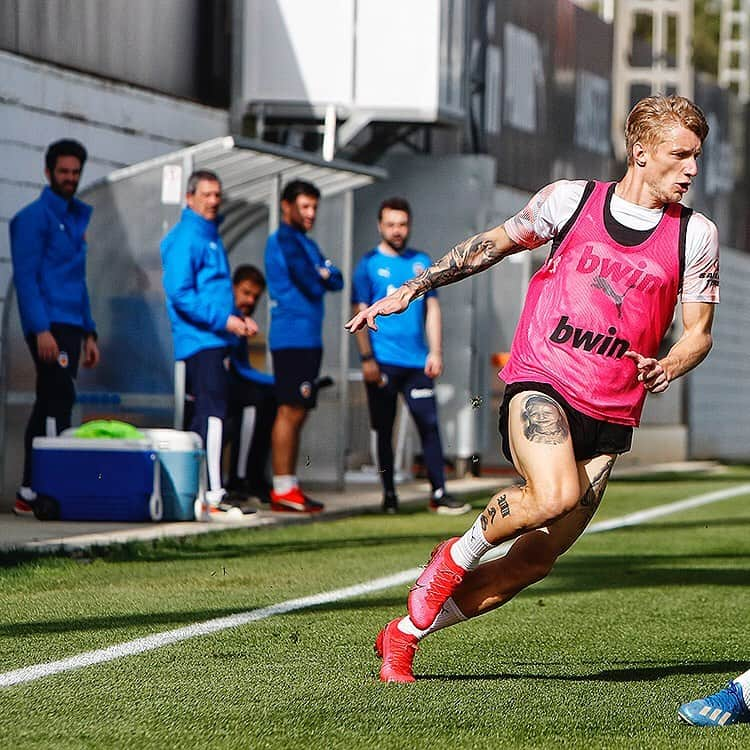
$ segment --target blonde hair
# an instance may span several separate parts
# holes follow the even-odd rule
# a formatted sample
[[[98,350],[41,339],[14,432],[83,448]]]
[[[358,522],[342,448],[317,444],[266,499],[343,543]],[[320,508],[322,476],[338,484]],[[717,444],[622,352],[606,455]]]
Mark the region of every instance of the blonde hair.
[[[653,95],[642,99],[633,107],[627,118],[625,129],[625,141],[628,165],[633,165],[633,146],[639,141],[645,148],[650,149],[662,142],[665,129],[675,125],[682,126],[691,131],[703,142],[708,135],[709,127],[702,110],[687,98],[676,96]]]

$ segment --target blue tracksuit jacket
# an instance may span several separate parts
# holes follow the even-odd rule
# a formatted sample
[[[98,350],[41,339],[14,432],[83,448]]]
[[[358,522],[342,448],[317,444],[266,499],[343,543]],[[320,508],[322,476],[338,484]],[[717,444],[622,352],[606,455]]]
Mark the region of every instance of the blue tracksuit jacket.
[[[189,208],[184,208],[180,220],[164,238],[160,245],[163,268],[163,282],[173,335],[175,360],[184,359],[202,350],[227,346],[237,339],[225,329],[227,319],[234,309],[234,303],[230,271],[227,256],[218,229],[219,221],[209,221]]]
[[[265,266],[270,300],[271,318],[269,334],[269,343],[271,350],[295,348],[322,348],[322,324],[324,312],[323,297],[326,291],[340,291],[343,287],[343,278],[341,272],[323,256],[317,244],[304,233],[286,223],[281,223],[278,230],[269,236],[265,250]],[[320,267],[327,267],[331,276],[324,281],[317,272]]]
[[[52,191],[50,187],[45,187],[39,198],[19,211],[10,222],[10,240],[14,278],[22,327],[25,335],[34,334],[49,330],[51,323],[63,323],[78,326],[88,333],[95,331],[86,284],[86,246],[85,234],[93,209],[75,197],[68,201]]]

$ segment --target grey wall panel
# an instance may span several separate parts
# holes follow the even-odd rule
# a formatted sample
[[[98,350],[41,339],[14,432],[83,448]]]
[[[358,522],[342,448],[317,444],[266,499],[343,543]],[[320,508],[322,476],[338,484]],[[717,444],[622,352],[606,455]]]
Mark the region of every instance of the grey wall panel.
[[[484,156],[448,156],[438,159],[393,152],[379,163],[388,171],[390,178],[358,191],[355,195],[354,264],[379,241],[376,225],[378,206],[384,198],[397,195],[405,196],[412,204],[413,216],[411,246],[426,251],[435,261],[458,242],[486,228],[494,191],[494,160]],[[438,382],[441,427],[446,455],[464,458],[479,448],[481,415],[472,405],[472,398],[487,392],[487,374],[478,365],[477,323],[487,302],[487,281],[480,277],[439,289],[439,299],[443,313],[444,341],[444,373]],[[354,341],[349,348],[351,368],[359,368]]]
[[[534,254],[529,252],[522,252],[505,260],[482,275],[487,288],[487,303],[482,306],[478,321],[478,365],[484,373],[487,385],[482,397],[480,416],[481,453],[483,466],[504,466],[508,464],[500,450],[497,427],[497,416],[505,385],[498,378],[499,365],[493,360],[493,354],[509,351],[525,295]],[[529,193],[504,186],[494,188],[491,210],[487,222],[488,227],[497,226],[523,208],[531,197]],[[535,254],[543,258],[545,253],[544,249],[538,249]]]
[[[689,453],[692,458],[714,458],[743,461],[750,460],[750,421],[747,416],[750,412],[750,336],[750,301],[746,292],[750,285],[750,256],[722,247],[721,264],[721,303],[718,307],[714,327],[714,347],[707,360],[688,376]]]
[[[77,0],[25,0],[1,4],[0,48],[30,57],[219,106],[227,106],[229,90],[229,43],[228,2],[223,0]]]

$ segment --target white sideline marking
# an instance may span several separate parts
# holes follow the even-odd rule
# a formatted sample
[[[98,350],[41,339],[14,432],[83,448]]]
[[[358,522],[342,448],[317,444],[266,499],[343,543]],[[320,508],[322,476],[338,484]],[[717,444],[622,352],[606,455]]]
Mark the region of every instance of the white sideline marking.
[[[0,688],[31,682],[40,678],[153,650],[195,637],[206,635],[298,610],[347,599],[411,582],[421,573],[421,568],[413,568],[388,576],[336,590],[290,600],[266,607],[210,620],[163,632],[55,661],[33,665],[0,674]],[[654,518],[697,507],[742,494],[750,494],[750,483],[667,504],[594,524],[587,528],[584,533],[595,533],[639,524]],[[483,558],[483,562],[505,553],[510,543],[497,548]]]
[[[737,486],[654,507],[615,518],[594,523],[585,529],[584,533],[596,533],[638,525],[656,518],[698,507],[743,494],[750,494],[750,484],[742,484]],[[504,556],[515,540],[511,540],[498,546],[483,556],[482,563]]]
[[[265,619],[269,617],[319,605],[339,601],[413,581],[421,573],[421,568],[415,568],[367,582],[340,589],[291,600],[263,608],[214,619],[118,644],[105,648],[83,653],[61,660],[38,664],[0,674],[0,687],[7,687],[33,681],[42,677],[105,662],[155,649],[195,637],[202,636]]]

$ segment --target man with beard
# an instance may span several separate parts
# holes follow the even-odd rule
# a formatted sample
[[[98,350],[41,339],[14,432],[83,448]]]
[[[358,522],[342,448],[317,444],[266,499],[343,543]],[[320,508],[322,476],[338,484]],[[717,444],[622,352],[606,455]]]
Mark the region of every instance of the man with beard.
[[[93,209],[75,197],[87,153],[83,145],[73,140],[60,140],[50,145],[45,156],[45,175],[48,181],[39,198],[19,211],[10,222],[10,240],[14,280],[22,327],[36,370],[36,399],[26,428],[24,442],[25,455],[22,480],[13,510],[17,515],[32,516],[36,497],[31,487],[31,459],[33,437],[53,436],[70,426],[75,394],[74,383],[82,350],[84,367],[95,367],[99,360],[96,330],[91,313],[86,281],[86,245],[85,234]]]
[[[230,354],[229,373],[228,432],[231,445],[230,475],[228,488],[242,505],[245,495],[254,496],[264,503],[270,503],[271,486],[266,473],[270,449],[271,432],[276,414],[276,405],[273,376],[255,369],[250,362],[248,345],[250,337],[257,332],[248,330],[250,335],[238,339]],[[252,317],[266,287],[265,278],[259,269],[252,265],[241,265],[234,270],[232,280],[235,308],[238,314],[246,320]]]
[[[398,498],[395,491],[392,437],[398,393],[402,394],[419,432],[426,468],[432,491],[428,507],[432,511],[443,514],[463,514],[471,508],[445,491],[444,463],[433,382],[442,372],[442,319],[436,292],[431,290],[399,315],[382,321],[377,331],[364,329],[356,333],[372,428],[376,432],[379,469],[384,492],[383,510],[394,514],[398,508]],[[352,291],[353,315],[365,309],[376,300],[388,295],[412,277],[417,276],[432,264],[428,254],[408,247],[411,213],[409,203],[401,197],[393,197],[382,202],[377,216],[381,242],[361,259],[354,273]]]
[[[273,487],[271,493],[271,510],[277,512],[321,512],[323,505],[304,494],[299,486],[296,470],[301,432],[310,410],[315,409],[318,389],[316,382],[319,375],[323,351],[322,326],[324,314],[324,294],[330,291],[340,291],[344,284],[341,272],[322,253],[316,242],[308,236],[315,223],[321,191],[310,182],[297,179],[285,185],[281,195],[281,220],[278,230],[268,237],[265,250],[265,265],[271,312],[269,341],[272,358],[278,409],[272,432]]]

